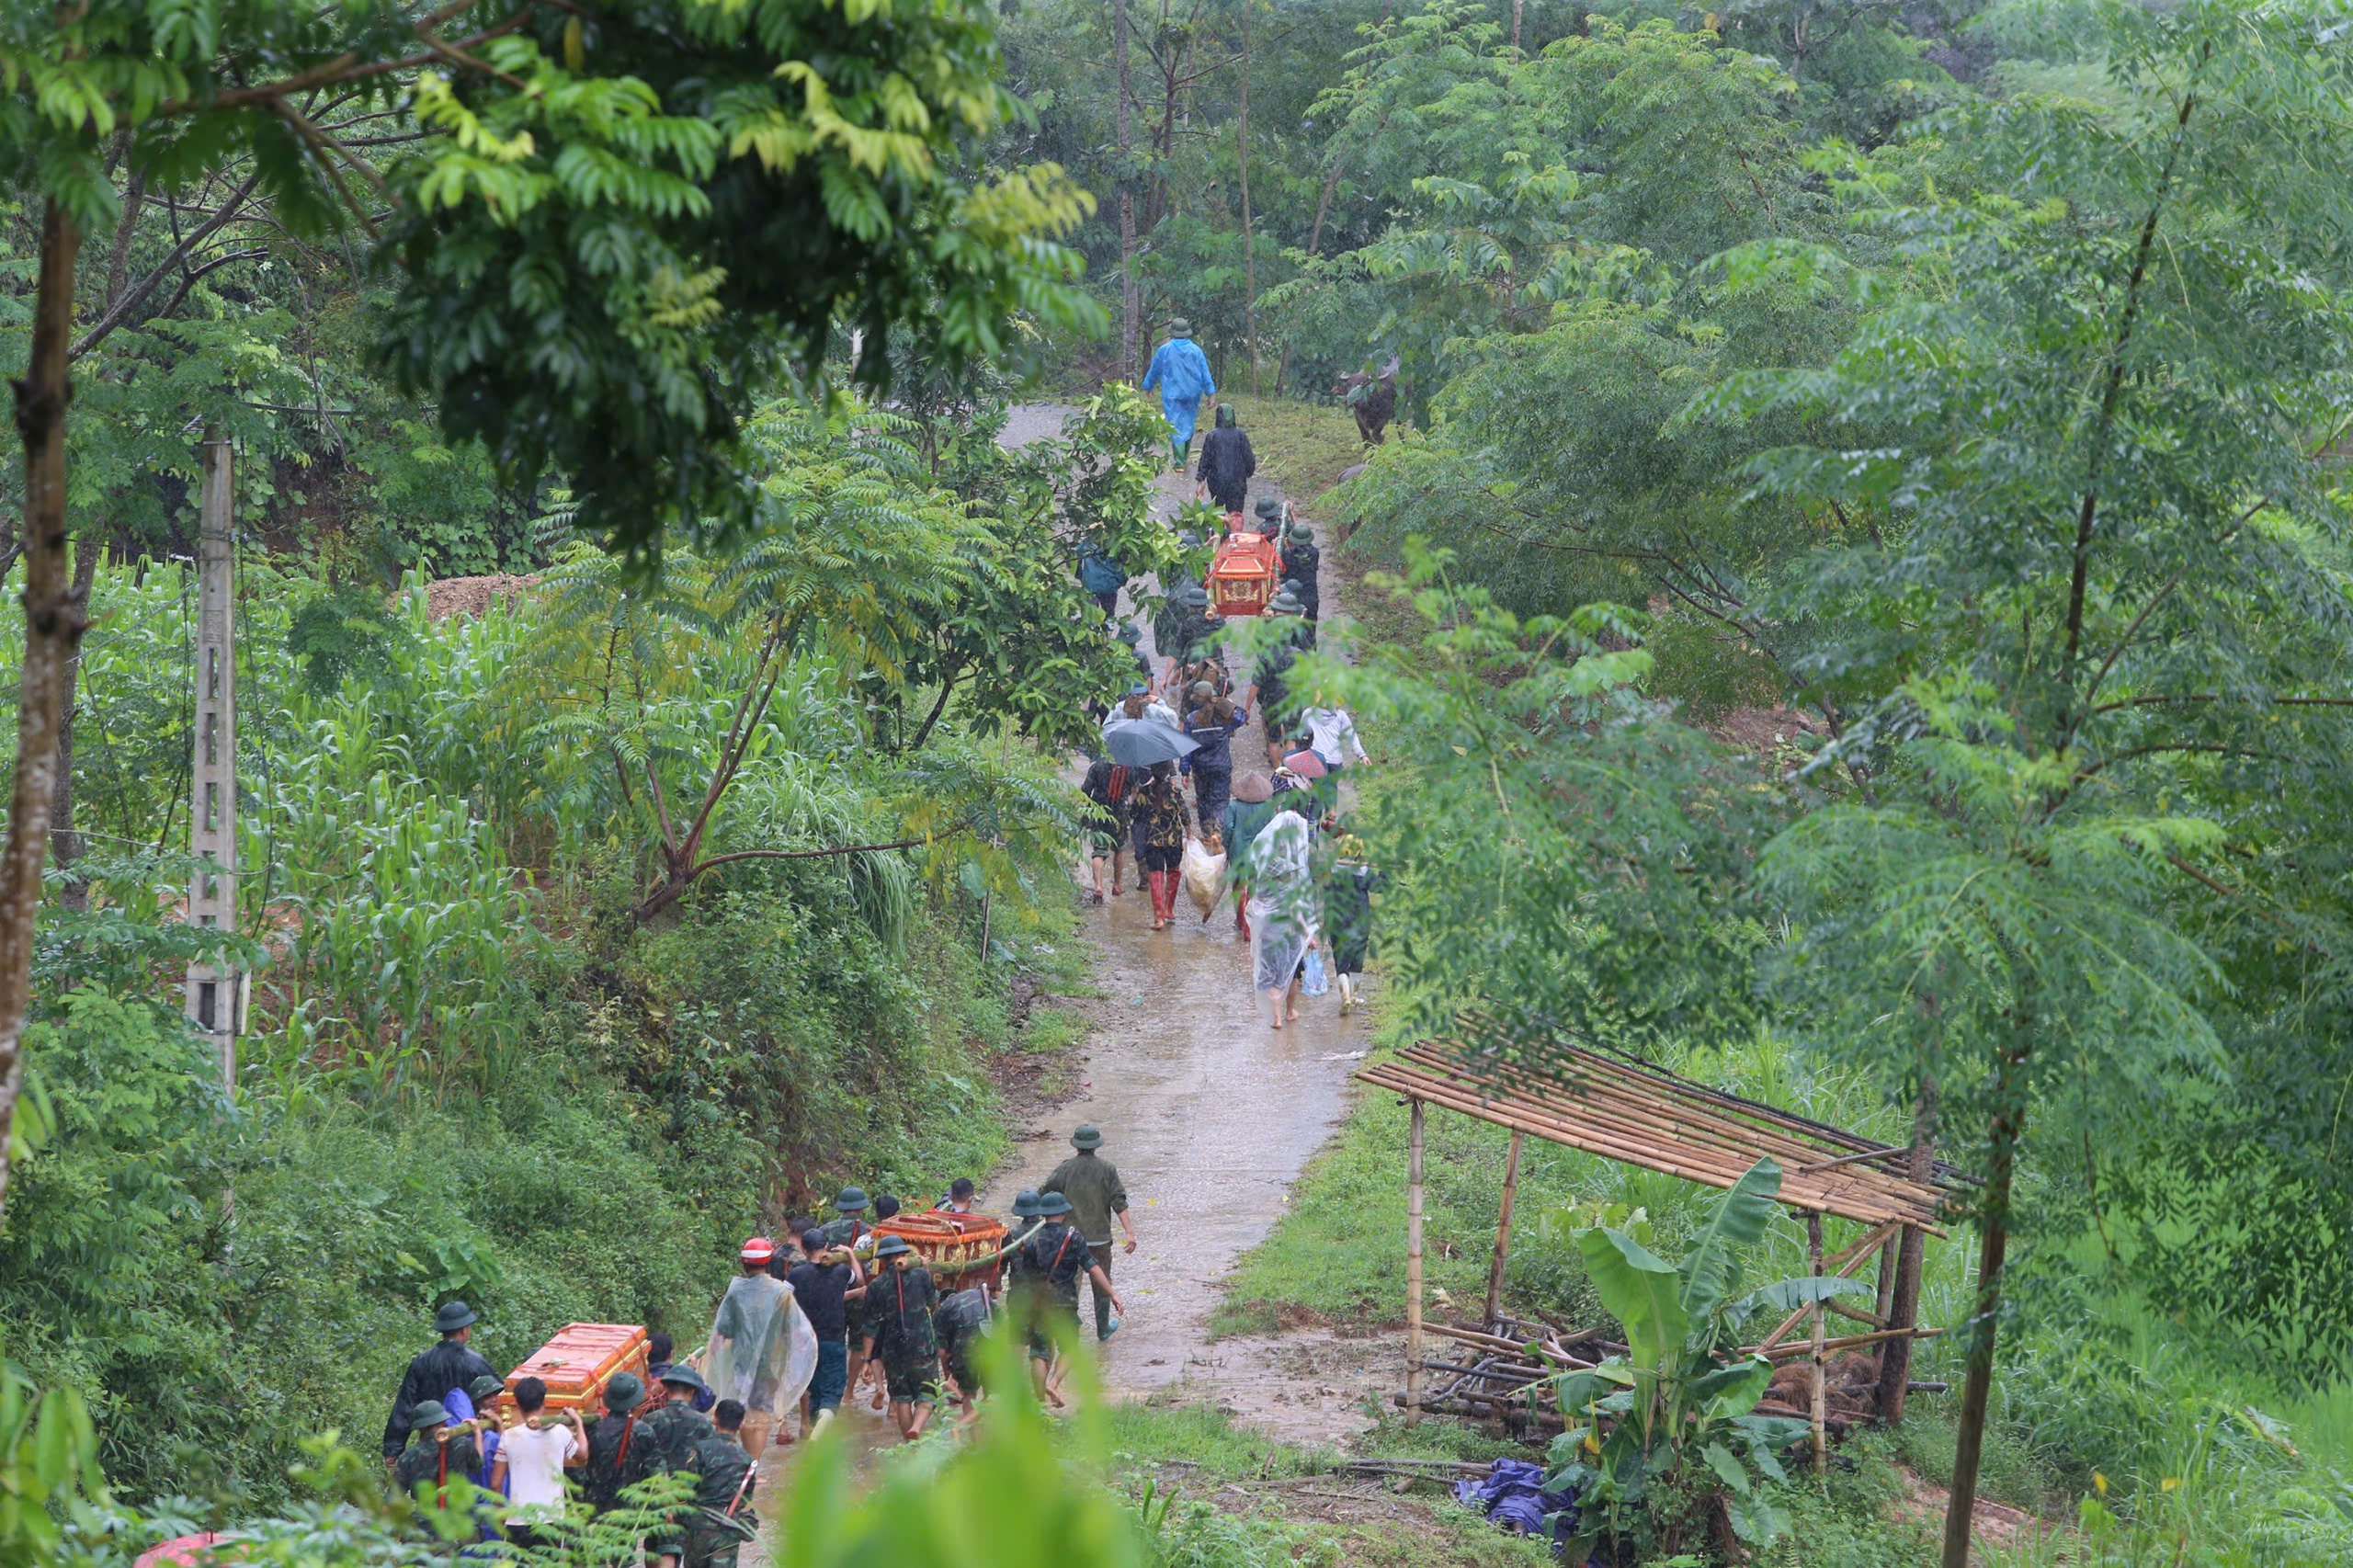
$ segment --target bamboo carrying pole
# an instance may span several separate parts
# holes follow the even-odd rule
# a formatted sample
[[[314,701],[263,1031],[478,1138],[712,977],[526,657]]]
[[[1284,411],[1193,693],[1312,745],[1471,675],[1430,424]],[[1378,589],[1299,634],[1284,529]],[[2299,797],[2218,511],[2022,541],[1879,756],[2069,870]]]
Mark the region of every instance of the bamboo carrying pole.
[[[1811,1405],[1812,1443],[1816,1472],[1826,1471],[1827,1460],[1826,1417],[1827,1412],[1824,1348],[1826,1313],[1821,1311],[1818,1302],[1812,1320],[1811,1348],[1812,1375]],[[1809,1211],[1806,1217],[1810,1272],[1818,1280],[1824,1272],[1822,1214]]]
[[[1500,1203],[1499,1221],[1489,1275],[1482,1325],[1492,1327],[1498,1320],[1523,1144],[1524,1132],[1515,1129],[1511,1134]]]
[[[1423,1386],[1423,1236],[1425,1108],[1422,1099],[1410,1100],[1407,1191],[1407,1352],[1405,1422],[1409,1425],[1418,1424]]]

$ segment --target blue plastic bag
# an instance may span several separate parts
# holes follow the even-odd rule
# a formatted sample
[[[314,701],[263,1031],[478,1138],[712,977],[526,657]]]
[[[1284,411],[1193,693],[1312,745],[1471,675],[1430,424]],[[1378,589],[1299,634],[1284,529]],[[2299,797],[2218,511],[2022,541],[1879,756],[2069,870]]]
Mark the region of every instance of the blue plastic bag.
[[[1328,975],[1319,949],[1311,949],[1307,953],[1302,979],[1302,990],[1304,996],[1320,997],[1327,993],[1329,986]]]

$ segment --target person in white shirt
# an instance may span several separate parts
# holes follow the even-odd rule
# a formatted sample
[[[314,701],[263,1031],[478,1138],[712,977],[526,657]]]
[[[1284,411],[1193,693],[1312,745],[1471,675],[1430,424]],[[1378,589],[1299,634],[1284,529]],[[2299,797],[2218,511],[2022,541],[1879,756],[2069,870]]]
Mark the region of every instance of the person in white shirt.
[[[1343,709],[1316,705],[1302,710],[1300,727],[1309,734],[1312,749],[1332,768],[1369,760],[1350,715]]]
[[[540,1421],[547,1390],[541,1379],[527,1377],[518,1381],[512,1392],[521,1418],[503,1434],[490,1480],[491,1490],[505,1492],[522,1517],[508,1524],[509,1536],[518,1547],[536,1543],[531,1525],[548,1515],[561,1516],[566,1498],[563,1471],[585,1465],[588,1448],[586,1435],[575,1412],[564,1410],[561,1421]]]

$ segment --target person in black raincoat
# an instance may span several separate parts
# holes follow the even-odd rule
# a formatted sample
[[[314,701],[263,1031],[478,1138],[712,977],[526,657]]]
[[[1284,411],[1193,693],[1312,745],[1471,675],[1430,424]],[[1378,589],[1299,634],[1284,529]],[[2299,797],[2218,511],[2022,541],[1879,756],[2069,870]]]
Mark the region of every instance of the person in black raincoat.
[[[1362,846],[1351,835],[1341,841],[1340,853],[1323,881],[1324,929],[1331,967],[1341,992],[1341,1011],[1346,1014],[1355,1007],[1371,938],[1374,894],[1382,887],[1382,876],[1364,862]]]
[[[496,1376],[487,1360],[468,1346],[472,1325],[478,1316],[463,1301],[451,1301],[438,1309],[434,1324],[441,1341],[411,1360],[398,1391],[382,1436],[382,1453],[388,1466],[397,1460],[409,1445],[415,1424],[411,1418],[415,1406],[426,1401],[441,1402],[453,1391],[466,1391],[480,1378]]]
[[[1256,472],[1256,457],[1246,434],[1239,427],[1231,404],[1216,404],[1213,429],[1204,437],[1196,467],[1197,496],[1204,493],[1222,513],[1237,513],[1243,510],[1249,478]]]
[[[1186,759],[1186,769],[1194,780],[1197,822],[1203,835],[1221,832],[1233,778],[1232,736],[1248,722],[1248,711],[1221,692],[1213,682],[1205,679],[1195,682],[1188,693],[1184,732],[1197,743],[1197,750]]]

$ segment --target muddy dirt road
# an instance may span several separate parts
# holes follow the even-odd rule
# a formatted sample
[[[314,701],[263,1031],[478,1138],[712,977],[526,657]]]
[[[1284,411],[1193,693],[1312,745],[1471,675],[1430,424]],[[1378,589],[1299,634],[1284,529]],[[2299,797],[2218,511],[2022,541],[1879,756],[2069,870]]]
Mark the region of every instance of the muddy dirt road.
[[[1018,1188],[1038,1184],[1070,1151],[1066,1139],[1080,1121],[1098,1125],[1128,1189],[1140,1244],[1136,1254],[1114,1253],[1112,1278],[1129,1310],[1120,1331],[1101,1346],[1106,1388],[1132,1396],[1188,1380],[1208,1398],[1237,1397],[1233,1377],[1257,1385],[1271,1369],[1247,1341],[1209,1346],[1206,1329],[1231,1262],[1269,1233],[1299,1173],[1347,1109],[1354,1057],[1364,1049],[1362,1015],[1342,1017],[1336,992],[1303,1002],[1297,1027],[1272,1031],[1251,988],[1248,947],[1235,932],[1229,903],[1203,924],[1187,899],[1170,930],[1151,932],[1149,905],[1140,889],[1123,896],[1086,911],[1084,929],[1097,949],[1096,1032],[1086,1043],[1081,1096],[1028,1132],[1022,1153],[988,1183],[986,1208],[1003,1212]],[[1062,411],[1046,404],[1017,409],[1006,438],[1017,444],[1057,429]],[[1263,733],[1255,722],[1233,741],[1238,773],[1263,756]],[[1192,483],[1171,472],[1157,483],[1161,515],[1172,517]],[[1327,628],[1341,619],[1328,565],[1321,582]],[[1253,482],[1251,500],[1281,493],[1264,480]]]

